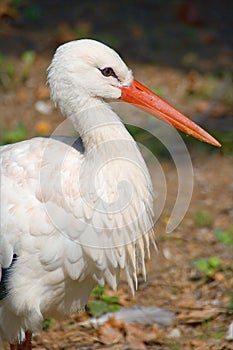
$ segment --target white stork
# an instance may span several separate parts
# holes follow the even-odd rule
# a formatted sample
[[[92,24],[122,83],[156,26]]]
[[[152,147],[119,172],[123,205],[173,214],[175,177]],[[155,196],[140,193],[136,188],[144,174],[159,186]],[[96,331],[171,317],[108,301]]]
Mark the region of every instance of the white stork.
[[[98,284],[108,283],[114,290],[118,283],[120,269],[125,270],[129,286],[133,292],[137,285],[137,273],[141,269],[145,277],[145,257],[149,255],[149,244],[154,242],[153,232],[152,187],[149,173],[135,142],[118,117],[108,104],[109,101],[120,100],[131,103],[164,120],[190,135],[216,146],[221,146],[214,138],[134,79],[131,71],[115,51],[99,42],[87,39],[66,43],[58,48],[48,70],[48,80],[52,99],[61,112],[69,118],[80,135],[80,139],[73,144],[67,138],[35,138],[18,143],[1,147],[1,225],[0,248],[0,338],[11,343],[11,349],[31,349],[31,334],[40,330],[44,319],[51,317],[56,318],[84,309],[91,291]]]

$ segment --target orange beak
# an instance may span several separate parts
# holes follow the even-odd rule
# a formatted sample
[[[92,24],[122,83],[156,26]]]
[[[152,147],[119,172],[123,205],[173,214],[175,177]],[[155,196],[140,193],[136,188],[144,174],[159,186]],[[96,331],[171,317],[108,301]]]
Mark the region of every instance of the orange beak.
[[[202,141],[206,142],[215,146],[221,147],[220,143],[204,130],[181,113],[158,96],[150,90],[136,80],[134,80],[130,86],[121,88],[122,94],[120,99],[124,101],[132,104],[156,117],[168,123],[187,134],[192,136]]]

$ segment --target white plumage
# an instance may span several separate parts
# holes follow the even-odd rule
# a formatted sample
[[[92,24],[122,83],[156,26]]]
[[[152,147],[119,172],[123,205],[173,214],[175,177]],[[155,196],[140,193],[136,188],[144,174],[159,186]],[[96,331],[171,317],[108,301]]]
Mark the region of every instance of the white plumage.
[[[111,100],[124,99],[131,102],[122,95],[135,84],[131,72],[115,51],[93,40],[80,40],[65,44],[58,49],[48,70],[48,82],[50,87],[52,100],[71,121],[80,135],[82,142],[81,147],[72,148],[65,138],[36,138],[15,144],[1,147],[1,216],[0,263],[4,276],[4,296],[0,302],[0,338],[12,343],[20,340],[22,331],[36,332],[41,329],[43,319],[47,317],[59,317],[83,309],[94,286],[107,283],[115,289],[119,280],[120,269],[125,269],[128,282],[132,292],[137,285],[137,274],[140,268],[145,276],[145,257],[149,255],[150,241],[154,244],[153,229],[153,200],[152,187],[149,173],[135,142],[118,117],[106,103]],[[138,84],[136,93],[142,94],[142,88]],[[13,254],[16,259],[12,264]],[[133,102],[139,104],[138,100]]]
[[[57,140],[44,138],[37,138],[12,145],[1,147],[2,185],[1,195],[3,201],[1,227],[1,266],[5,268],[10,266],[14,252],[18,257],[12,269],[8,284],[9,295],[0,302],[0,335],[12,343],[19,336],[21,328],[34,332],[40,330],[44,317],[56,317],[82,310],[87,302],[88,296],[95,285],[107,283],[115,290],[119,277],[119,268],[126,268],[128,281],[132,290],[136,281],[137,267],[134,260],[138,259],[144,270],[144,254],[149,251],[149,236],[152,232],[152,187],[147,169],[134,141],[116,115],[101,98],[116,98],[120,96],[119,89],[106,83],[107,79],[96,68],[93,73],[90,68],[98,64],[100,68],[111,66],[126,85],[132,81],[132,74],[114,51],[97,42],[84,40],[67,44],[59,49],[49,69],[48,79],[53,100],[72,121],[79,132],[85,148],[85,155],[66,144]],[[89,91],[89,80],[93,89]],[[105,83],[108,88],[104,94]]]

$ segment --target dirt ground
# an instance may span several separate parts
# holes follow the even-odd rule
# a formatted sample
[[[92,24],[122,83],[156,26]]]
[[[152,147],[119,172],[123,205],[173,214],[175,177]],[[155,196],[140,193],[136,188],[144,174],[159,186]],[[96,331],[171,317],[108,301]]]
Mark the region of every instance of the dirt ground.
[[[87,35],[92,35],[95,28],[99,36],[123,53],[125,48],[126,56],[136,78],[157,91],[179,109],[199,122],[211,132],[220,137],[224,145],[223,150],[215,149],[210,146],[202,148],[197,140],[191,144],[190,149],[194,174],[194,186],[192,198],[188,211],[180,225],[170,234],[165,233],[165,228],[177,195],[177,171],[172,161],[162,156],[157,156],[166,176],[167,192],[166,205],[155,228],[159,253],[152,252],[152,258],[147,264],[148,277],[146,283],[140,276],[138,290],[133,299],[123,277],[117,293],[107,289],[109,295],[118,295],[121,308],[133,305],[156,306],[175,312],[175,318],[170,326],[162,327],[157,324],[149,325],[130,325],[123,322],[110,320],[98,329],[78,325],[91,317],[87,313],[75,314],[64,320],[51,322],[49,328],[33,336],[33,348],[38,350],[73,349],[106,349],[117,350],[124,349],[187,350],[191,349],[204,350],[223,350],[232,349],[233,340],[227,340],[228,329],[233,319],[233,246],[216,238],[216,231],[232,231],[233,216],[232,195],[233,186],[232,177],[233,160],[232,155],[232,88],[230,84],[232,64],[232,54],[229,41],[230,35],[228,21],[217,32],[215,24],[221,22],[216,13],[221,10],[217,7],[209,12],[213,15],[205,17],[207,4],[199,13],[199,1],[190,1],[194,6],[194,19],[190,18],[190,9],[185,7],[188,2],[181,1],[174,31],[176,40],[170,40],[170,50],[164,46],[164,41],[158,38],[156,33],[144,40],[150,29],[147,25],[143,26],[152,5],[151,1],[137,2],[135,13],[141,19],[137,25],[132,21],[130,29],[125,27],[129,36],[120,39],[114,30],[104,37],[111,18],[100,27],[98,20],[101,16],[101,7],[94,13],[87,13],[89,1],[79,7],[80,14],[76,8],[77,21],[74,15],[71,21],[67,20],[69,12],[67,8],[62,8],[60,0],[46,6],[46,2],[27,1],[21,7],[12,9],[9,1],[2,1],[0,5],[0,50],[3,63],[0,62],[0,94],[1,142],[8,142],[8,131],[15,131],[22,122],[24,138],[52,133],[64,118],[53,106],[49,100],[49,91],[45,85],[46,71],[56,46],[62,42]],[[208,260],[218,257],[218,265],[211,271],[202,271],[195,266],[194,261],[200,259]],[[20,55],[27,50],[33,50],[35,57],[24,78],[20,75],[27,65]],[[112,26],[118,25],[119,6],[115,5],[111,9],[107,1],[102,1],[105,14],[114,13]],[[171,32],[170,21],[172,17],[176,1],[172,1],[172,13],[168,14],[161,31],[169,39]],[[44,15],[33,22],[25,14],[27,8],[34,4],[38,7],[31,7],[31,12],[39,7]],[[148,122],[142,123],[143,115],[130,110],[130,121],[136,115],[136,124],[148,128]],[[229,1],[222,1],[224,19],[228,19]],[[163,10],[163,6],[158,1],[156,18],[158,21]],[[161,46],[161,52],[155,57],[151,48],[153,41],[157,51]],[[8,74],[6,68],[9,63],[13,66],[13,73]],[[141,41],[143,44],[143,55],[137,52]],[[48,18],[53,8],[55,12],[48,26]],[[126,13],[131,9],[129,0]],[[204,222],[197,216],[204,215]],[[175,53],[175,41],[179,47]],[[123,109],[123,114],[128,113],[128,109]],[[41,31],[37,30],[40,23]],[[18,137],[14,132],[13,138]],[[152,178],[157,175],[152,173]]]

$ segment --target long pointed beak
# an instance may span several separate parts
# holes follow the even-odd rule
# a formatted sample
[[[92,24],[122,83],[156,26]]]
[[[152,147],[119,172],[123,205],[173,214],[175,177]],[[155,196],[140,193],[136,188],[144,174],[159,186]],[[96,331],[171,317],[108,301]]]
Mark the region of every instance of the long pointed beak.
[[[122,94],[120,99],[124,101],[132,104],[139,108],[164,121],[172,125],[176,128],[182,131],[187,134],[192,136],[202,141],[206,142],[215,146],[221,147],[220,143],[204,130],[169,104],[154,93],[136,80],[134,80],[130,86],[121,88]]]

